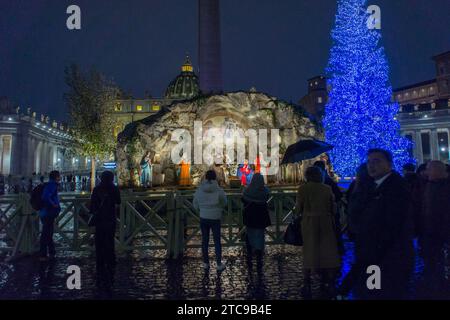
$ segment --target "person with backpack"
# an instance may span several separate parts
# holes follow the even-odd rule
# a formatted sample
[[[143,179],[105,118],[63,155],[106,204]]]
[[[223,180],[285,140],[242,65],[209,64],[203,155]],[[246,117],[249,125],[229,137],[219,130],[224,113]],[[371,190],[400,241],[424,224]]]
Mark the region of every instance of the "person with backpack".
[[[48,260],[48,255],[52,258],[54,258],[56,253],[53,240],[54,222],[61,210],[58,194],[58,186],[61,179],[59,171],[51,171],[49,177],[49,182],[40,186],[40,188],[35,191],[38,192],[42,190],[40,209],[39,214],[42,225],[42,228],[40,242],[40,261],[44,261]]]
[[[205,179],[198,188],[194,194],[193,205],[196,210],[200,212],[200,226],[202,237],[202,244],[203,266],[205,270],[209,270],[209,257],[208,255],[210,231],[212,230],[214,241],[217,266],[217,271],[222,271],[226,268],[221,259],[222,250],[221,243],[221,220],[223,210],[227,203],[226,195],[223,189],[218,184],[216,178],[216,174],[214,170],[210,170],[206,172]]]
[[[113,283],[116,263],[114,237],[116,229],[116,206],[121,204],[120,190],[114,184],[114,174],[110,171],[104,171],[101,176],[99,185],[94,188],[91,198],[90,211],[93,216],[95,228],[96,269],[97,273],[97,285],[101,287],[103,286],[109,289]]]

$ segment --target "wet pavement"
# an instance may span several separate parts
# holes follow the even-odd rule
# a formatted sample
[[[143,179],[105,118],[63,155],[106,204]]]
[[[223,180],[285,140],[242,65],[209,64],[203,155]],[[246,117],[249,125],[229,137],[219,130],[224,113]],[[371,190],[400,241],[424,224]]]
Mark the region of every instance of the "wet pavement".
[[[115,284],[111,295],[96,289],[95,278],[95,257],[88,253],[60,252],[54,262],[41,263],[34,257],[23,258],[13,263],[1,262],[0,267],[0,299],[188,299],[234,299],[238,300],[265,299],[301,299],[300,290],[303,278],[301,248],[284,245],[267,246],[263,270],[259,275],[255,267],[250,272],[245,261],[245,255],[242,247],[224,248],[223,256],[227,266],[223,272],[217,274],[214,262],[210,272],[204,272],[201,263],[201,254],[199,249],[188,249],[184,258],[177,260],[166,260],[162,251],[132,253],[118,258]],[[450,299],[450,265],[447,253],[447,259],[441,274],[425,275],[423,262],[417,255],[415,267],[412,277],[409,299]],[[81,270],[81,290],[68,290],[66,283],[68,277],[67,268],[71,265],[78,265]],[[351,242],[346,241],[342,272],[347,273],[353,258],[353,247]],[[321,299],[318,281],[313,281],[313,299]]]

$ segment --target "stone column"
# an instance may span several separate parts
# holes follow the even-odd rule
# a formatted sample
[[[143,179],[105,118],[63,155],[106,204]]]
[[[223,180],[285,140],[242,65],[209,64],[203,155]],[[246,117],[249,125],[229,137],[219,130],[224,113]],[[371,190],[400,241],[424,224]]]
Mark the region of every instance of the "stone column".
[[[48,174],[48,145],[47,141],[42,141],[41,158],[41,171],[44,176],[47,171]]]
[[[444,128],[444,131],[447,135],[447,143],[444,147],[446,148],[446,158],[441,160],[442,161],[445,163],[450,164],[450,158],[449,160],[450,150],[450,127],[448,128]],[[439,141],[438,139],[438,143],[439,145]]]
[[[4,158],[3,151],[3,137],[4,136],[0,135],[0,173],[2,174],[6,174],[3,171],[3,162]]]
[[[39,164],[37,161],[38,145],[39,141],[35,138],[33,138],[32,148],[33,160],[33,171],[36,171],[34,172],[39,173],[40,171]]]
[[[421,134],[420,130],[416,130],[415,133],[415,145],[414,152],[415,158],[416,158],[419,165],[423,163],[423,158],[422,141]]]
[[[11,139],[11,147],[10,168],[10,173],[13,175],[21,175],[20,168],[20,162],[24,160],[21,157],[21,142],[20,135],[15,133],[11,134],[12,138]]]
[[[430,142],[431,150],[431,158],[434,160],[439,160],[439,145],[438,140],[437,129],[432,129],[431,132],[431,144]]]
[[[42,162],[43,144],[40,140],[36,139],[35,138],[34,149],[34,155],[35,169],[38,174],[43,175],[42,168]]]
[[[24,143],[24,151],[25,149],[24,159],[26,159],[26,163],[24,165],[24,172],[27,176],[31,176],[34,171],[34,152],[33,148],[34,144],[34,139],[29,132],[27,136],[26,143]]]

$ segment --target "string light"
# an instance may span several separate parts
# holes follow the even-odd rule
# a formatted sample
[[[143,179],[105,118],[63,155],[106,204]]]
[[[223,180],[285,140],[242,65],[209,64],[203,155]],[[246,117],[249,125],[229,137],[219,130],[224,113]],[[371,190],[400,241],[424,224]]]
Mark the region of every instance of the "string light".
[[[333,45],[327,69],[330,87],[329,100],[325,108],[324,124],[326,141],[334,146],[330,154],[335,171],[341,176],[354,176],[357,167],[366,160],[367,152],[370,148],[383,148],[392,152],[394,160],[394,166],[398,171],[406,162],[415,162],[410,156],[408,151],[412,146],[412,142],[400,135],[400,126],[395,117],[399,110],[399,104],[391,102],[392,90],[388,79],[389,70],[383,47],[379,45],[381,35],[379,30],[369,30],[366,25],[370,15],[364,9],[366,5],[366,0],[339,0],[335,26],[332,32]]]

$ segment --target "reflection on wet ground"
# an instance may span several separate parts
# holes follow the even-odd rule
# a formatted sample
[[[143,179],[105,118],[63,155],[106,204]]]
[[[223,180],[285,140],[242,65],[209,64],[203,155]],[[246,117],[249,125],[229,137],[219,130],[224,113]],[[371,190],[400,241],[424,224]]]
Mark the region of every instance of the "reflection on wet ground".
[[[216,273],[214,264],[208,273],[202,269],[200,249],[187,249],[185,257],[179,260],[166,260],[162,251],[157,251],[134,253],[118,258],[115,283],[112,293],[99,292],[95,284],[95,259],[93,255],[86,253],[60,252],[56,260],[52,262],[41,263],[34,257],[24,258],[10,264],[4,263],[0,264],[0,299],[7,299],[216,299],[301,299],[300,290],[302,283],[302,259],[301,248],[279,245],[267,247],[263,271],[258,273],[254,264],[252,271],[248,269],[242,248],[224,248],[224,259],[227,265],[226,271]],[[409,299],[450,299],[450,265],[447,249],[446,262],[439,268],[434,268],[432,272],[425,269],[422,261],[417,254],[414,272],[411,278]],[[69,265],[78,265],[81,269],[81,290],[67,290],[66,282],[69,275],[66,272]],[[343,259],[343,274],[347,273],[353,258],[353,247],[351,242],[346,241]],[[320,292],[317,280],[313,286],[313,299],[320,299]]]

